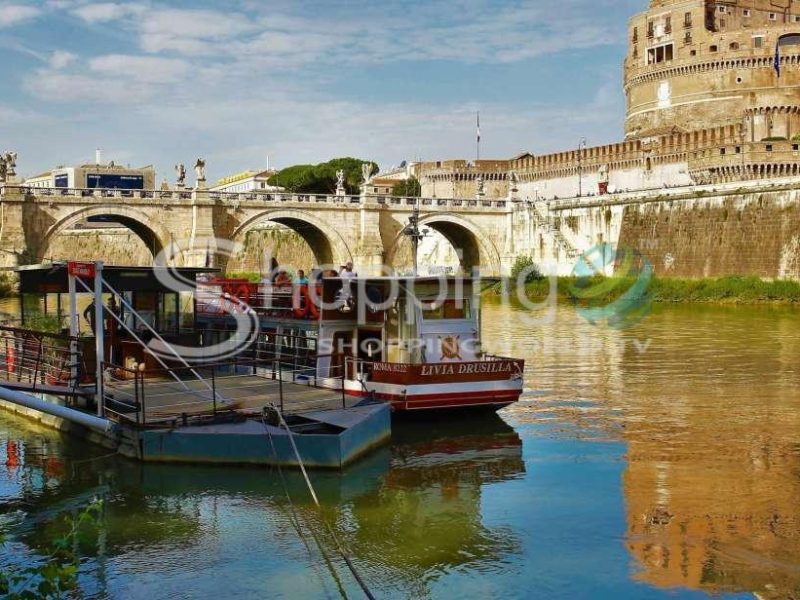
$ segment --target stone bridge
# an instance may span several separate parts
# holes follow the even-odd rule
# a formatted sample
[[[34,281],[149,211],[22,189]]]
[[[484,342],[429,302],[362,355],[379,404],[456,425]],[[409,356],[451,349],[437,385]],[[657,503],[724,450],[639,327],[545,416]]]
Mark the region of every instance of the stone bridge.
[[[421,225],[440,232],[459,253],[463,272],[478,268],[484,277],[507,274],[517,256],[530,256],[547,272],[569,275],[582,252],[599,243],[612,243],[636,250],[652,262],[656,274],[689,277],[736,275],[800,279],[800,177],[782,179],[674,188],[546,201],[531,200],[524,185],[504,199],[407,198],[369,195],[347,196],[254,192],[244,193],[221,193],[204,190],[139,191],[33,188],[10,184],[0,186],[0,268],[37,263],[51,257],[47,250],[56,235],[85,219],[116,221],[134,231],[155,255],[174,243],[179,251],[169,254],[172,264],[202,266],[211,255],[213,265],[225,269],[228,257],[217,245],[220,239],[243,243],[247,232],[269,221],[291,227],[307,241],[319,265],[341,265],[351,259],[361,274],[379,274],[382,265],[392,267],[410,216],[418,205]]]
[[[508,269],[520,249],[515,247],[514,214],[520,202],[515,200],[493,200],[384,197],[369,195],[346,196],[275,193],[222,193],[199,189],[192,190],[150,191],[50,188],[30,188],[19,185],[5,185],[0,188],[0,261],[5,267],[37,263],[50,257],[48,250],[54,237],[83,220],[109,220],[125,225],[139,236],[154,255],[175,244],[179,250],[171,256],[175,264],[203,266],[207,255],[213,256],[213,264],[224,269],[227,257],[216,244],[218,240],[244,241],[247,232],[267,222],[279,223],[293,229],[307,241],[319,264],[340,265],[352,260],[361,273],[377,273],[382,265],[392,266],[394,257],[403,236],[401,232],[419,201],[420,225],[440,232],[460,252],[462,267],[467,273],[478,267],[482,275],[498,275]]]

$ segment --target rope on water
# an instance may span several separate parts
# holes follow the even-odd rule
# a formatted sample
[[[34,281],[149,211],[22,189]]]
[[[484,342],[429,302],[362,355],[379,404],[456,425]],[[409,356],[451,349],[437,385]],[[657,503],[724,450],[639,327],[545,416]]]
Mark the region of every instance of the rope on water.
[[[320,519],[333,540],[338,551],[367,598],[370,600],[375,600],[375,598],[364,581],[353,563],[347,555],[340,543],[335,533],[321,513],[321,506],[312,484],[309,478],[303,462],[295,443],[292,433],[281,412],[277,411],[280,422],[286,431],[295,456],[304,478],[310,494],[315,504],[320,511]]]
[[[276,460],[276,465],[289,508],[289,520],[306,548],[310,556],[313,554],[311,549],[302,531],[300,524],[300,517],[292,501],[287,484],[280,465],[277,452],[272,435],[262,413],[261,420],[266,429],[273,455]],[[332,575],[341,596],[346,599],[347,595],[342,582],[330,558],[325,551],[321,542],[313,529],[309,526],[309,530],[322,556],[325,563]]]

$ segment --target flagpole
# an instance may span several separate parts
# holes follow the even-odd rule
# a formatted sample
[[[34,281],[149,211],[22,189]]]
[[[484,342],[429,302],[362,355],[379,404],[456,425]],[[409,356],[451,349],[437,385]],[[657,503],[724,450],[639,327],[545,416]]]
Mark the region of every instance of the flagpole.
[[[476,115],[477,129],[476,152],[476,162],[480,160],[480,125],[479,110]]]

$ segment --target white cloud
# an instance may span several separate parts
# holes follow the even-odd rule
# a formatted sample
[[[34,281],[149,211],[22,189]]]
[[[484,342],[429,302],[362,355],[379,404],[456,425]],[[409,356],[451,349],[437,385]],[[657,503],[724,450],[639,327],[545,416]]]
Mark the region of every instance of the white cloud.
[[[77,56],[70,52],[62,50],[56,50],[49,56],[49,64],[51,68],[57,70],[65,68],[77,58]]]
[[[102,23],[117,20],[130,15],[134,15],[144,10],[143,6],[136,4],[109,3],[103,2],[83,5],[74,9],[74,14],[89,23]]]
[[[35,18],[41,14],[41,10],[33,6],[25,5],[12,4],[8,5],[0,5],[0,28],[8,27],[28,21]]]
[[[188,71],[188,64],[183,60],[158,57],[123,55],[116,54],[102,56],[94,58],[89,61],[90,70],[99,74],[114,78],[131,80],[147,83],[178,83]],[[98,83],[103,84],[102,78]]]
[[[244,15],[210,10],[163,9],[150,11],[143,14],[140,24],[140,44],[145,51],[155,53],[166,51],[173,51],[189,55],[215,54],[219,50],[214,44],[253,31],[259,26],[256,22]]]

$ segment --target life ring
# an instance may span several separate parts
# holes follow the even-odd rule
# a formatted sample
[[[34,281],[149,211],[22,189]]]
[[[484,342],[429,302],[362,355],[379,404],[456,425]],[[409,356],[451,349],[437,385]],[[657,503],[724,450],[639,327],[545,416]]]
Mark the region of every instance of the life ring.
[[[315,291],[314,298],[312,298],[307,285],[305,291],[307,300],[308,312],[311,318],[315,320],[319,319],[320,313],[319,306],[316,301],[316,300],[321,298],[321,286],[315,286]]]
[[[306,285],[295,286],[293,291],[292,302],[293,314],[295,318],[306,318],[309,312],[309,306],[310,304],[308,294],[308,286]]]
[[[12,345],[8,347],[6,357],[6,369],[8,374],[16,373],[16,352],[15,347]]]
[[[237,287],[233,293],[233,296],[239,300],[239,302],[245,304],[249,306],[250,294],[250,287],[246,284],[242,284]]]

